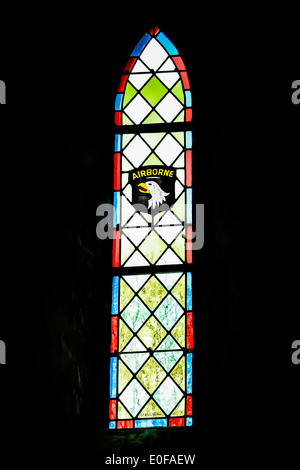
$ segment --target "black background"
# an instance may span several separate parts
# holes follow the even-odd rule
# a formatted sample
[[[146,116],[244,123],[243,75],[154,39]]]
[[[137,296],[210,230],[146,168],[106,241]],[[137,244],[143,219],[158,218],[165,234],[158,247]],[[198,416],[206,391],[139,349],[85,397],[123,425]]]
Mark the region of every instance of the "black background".
[[[281,34],[283,24],[250,12],[227,12],[229,20],[219,11],[209,15],[202,10],[188,7],[166,17],[145,7],[133,18],[130,5],[121,10],[117,4],[100,12],[70,10],[68,17],[53,11],[38,12],[31,23],[13,22],[13,28],[3,31],[0,77],[7,85],[7,106],[1,108],[2,216],[2,281],[1,338],[7,344],[7,365],[1,368],[1,413],[3,449],[8,450],[12,460],[26,457],[32,463],[66,454],[67,463],[81,455],[87,460],[93,455],[101,463],[107,454],[141,455],[150,449],[157,453],[196,452],[199,464],[205,456],[225,462],[290,458],[295,450],[296,425],[299,420],[299,370],[291,362],[291,342],[299,337],[298,318],[298,201],[299,107],[291,103],[291,84],[296,78],[294,41]],[[187,67],[193,99],[193,173],[194,203],[205,203],[205,243],[203,249],[194,253],[193,277],[195,331],[194,386],[194,426],[189,430],[128,436],[104,431],[108,421],[109,315],[111,296],[111,241],[96,239],[96,206],[113,200],[113,111],[118,82],[131,51],[145,32],[156,24],[173,42]]]

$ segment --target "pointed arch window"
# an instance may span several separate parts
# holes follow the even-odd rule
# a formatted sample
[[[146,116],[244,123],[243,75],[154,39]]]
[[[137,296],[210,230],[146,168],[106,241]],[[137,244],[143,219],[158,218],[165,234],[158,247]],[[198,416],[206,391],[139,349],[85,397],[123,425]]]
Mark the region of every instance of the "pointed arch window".
[[[109,428],[130,428],[176,426],[192,426],[192,363],[193,355],[192,260],[191,240],[192,232],[192,133],[190,127],[192,116],[192,101],[189,80],[184,64],[175,46],[158,28],[152,28],[136,45],[126,65],[120,81],[115,103],[115,123],[117,127],[114,145],[114,218],[113,265],[115,272],[112,285],[110,383]]]

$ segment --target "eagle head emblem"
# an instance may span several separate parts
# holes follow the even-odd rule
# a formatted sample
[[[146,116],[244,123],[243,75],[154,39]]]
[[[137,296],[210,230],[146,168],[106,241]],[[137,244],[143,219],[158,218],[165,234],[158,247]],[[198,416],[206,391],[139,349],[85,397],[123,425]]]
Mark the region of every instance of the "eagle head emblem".
[[[138,184],[139,190],[140,192],[145,193],[150,193],[151,197],[148,202],[148,209],[152,207],[154,209],[157,205],[157,207],[165,201],[167,196],[170,194],[163,191],[158,184],[154,181],[147,181],[147,183],[142,183]]]

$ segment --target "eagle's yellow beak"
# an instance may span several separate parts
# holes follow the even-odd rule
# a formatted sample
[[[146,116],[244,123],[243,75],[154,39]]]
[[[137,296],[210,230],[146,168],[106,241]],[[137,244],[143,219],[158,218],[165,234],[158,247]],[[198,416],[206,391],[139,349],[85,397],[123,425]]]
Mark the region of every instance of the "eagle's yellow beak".
[[[139,191],[145,193],[150,193],[149,189],[148,188],[145,183],[140,183],[139,185],[138,183]]]

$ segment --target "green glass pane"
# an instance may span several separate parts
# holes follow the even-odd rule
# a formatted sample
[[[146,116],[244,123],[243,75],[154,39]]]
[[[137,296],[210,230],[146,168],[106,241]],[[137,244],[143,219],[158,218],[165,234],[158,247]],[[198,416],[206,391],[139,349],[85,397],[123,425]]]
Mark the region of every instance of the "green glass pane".
[[[179,100],[183,105],[185,102],[185,98],[183,89],[182,84],[180,79],[174,86],[171,90],[171,91]]]
[[[143,122],[143,124],[147,124],[162,123],[164,122],[162,118],[155,112],[157,111],[152,111],[148,116]]]
[[[121,420],[128,419],[132,419],[132,417],[127,411],[121,403],[119,400],[118,405],[118,411],[117,415],[118,419],[123,419]]]
[[[183,316],[178,322],[172,330],[171,333],[176,340],[180,345],[182,347],[186,346],[185,345],[185,316]]]
[[[121,315],[122,317],[133,331],[136,332],[149,316],[150,314],[149,310],[145,306],[138,297],[135,297],[125,309]]]
[[[133,123],[128,117],[125,113],[122,113],[122,124],[125,125],[132,125]]]
[[[163,164],[154,153],[152,153],[143,164],[143,166],[152,165],[163,166]]]
[[[122,350],[126,345],[133,335],[132,333],[124,322],[120,318],[119,325],[119,351],[123,351]]]
[[[185,231],[184,229],[181,234],[175,239],[171,246],[171,247],[182,260],[185,261],[185,238],[181,235],[184,235]]]
[[[128,285],[121,279],[120,284],[120,311],[124,310],[123,309],[128,303],[132,298],[134,295],[134,293]]]
[[[136,373],[138,369],[142,366],[149,356],[149,352],[144,352],[140,353],[122,353],[120,356],[125,363],[132,372]]]
[[[166,370],[168,372],[171,370],[183,353],[182,351],[166,351],[162,352],[155,352],[154,355],[155,357],[158,361]]]
[[[177,321],[184,311],[176,300],[170,295],[168,295],[159,306],[155,312],[156,317],[164,326],[169,331]]]
[[[160,325],[153,315],[145,324],[141,329],[138,334],[139,337],[146,346],[154,350],[163,339],[167,333],[165,329]]]
[[[157,277],[152,276],[141,290],[139,294],[140,297],[152,311],[154,310],[161,301],[167,294],[166,290],[162,285],[156,278]]]
[[[132,378],[132,374],[122,361],[119,361],[118,366],[118,393],[121,393],[124,388],[125,388],[127,384],[130,380]]]
[[[178,158],[174,164],[173,162],[173,167],[178,168],[183,168],[185,165],[184,153],[182,153]]]
[[[177,117],[178,118],[174,119],[174,122],[183,122],[185,121],[184,112],[183,110]]]
[[[173,409],[178,404],[181,399],[183,395],[182,391],[179,388],[171,378],[167,377],[164,382],[163,382],[155,393],[154,398],[162,409],[169,415]]]
[[[164,251],[166,250],[167,246],[165,242],[153,231],[151,231],[147,238],[146,238],[140,246],[139,249],[146,258],[151,264],[155,264],[155,263]]]
[[[167,335],[166,337],[157,349],[160,350],[176,350],[180,349],[179,346],[171,335]]]
[[[184,309],[185,307],[185,275],[181,277],[181,278],[174,288],[173,288],[171,292],[172,294],[182,306]]]
[[[173,135],[184,148],[185,142],[185,133],[181,131],[182,132],[172,132],[172,137]]]
[[[183,193],[179,198],[175,204],[173,205],[171,209],[174,214],[179,218],[179,220],[183,222],[185,218],[185,194]]]
[[[134,136],[135,138],[135,134],[123,134],[122,137],[122,151],[126,146],[133,138]]]
[[[166,134],[165,132],[159,132],[161,133],[156,132],[154,133],[142,133],[141,136],[147,143],[152,149],[154,149]]]
[[[155,402],[151,399],[145,406],[142,410],[138,416],[138,418],[149,418],[164,417],[165,415]]]
[[[165,377],[166,373],[158,363],[152,356],[137,374],[137,377],[142,384],[146,389],[151,395],[157,388]]]
[[[181,388],[183,390],[185,390],[185,357],[182,357],[181,359],[176,366],[175,366],[170,375]]]
[[[131,414],[135,417],[139,412],[148,399],[149,397],[148,393],[146,392],[136,379],[133,379],[120,396],[120,399],[124,404]]]
[[[149,103],[154,107],[155,105],[164,97],[168,90],[154,75],[147,83],[140,92]]]
[[[171,416],[184,416],[185,414],[185,399],[184,397],[172,413]]]
[[[137,92],[133,86],[128,82],[126,86],[123,102],[123,107],[125,107],[129,102],[136,94]]]
[[[133,244],[123,235],[122,234],[121,241],[121,264],[123,265],[125,262],[135,249]]]

